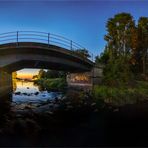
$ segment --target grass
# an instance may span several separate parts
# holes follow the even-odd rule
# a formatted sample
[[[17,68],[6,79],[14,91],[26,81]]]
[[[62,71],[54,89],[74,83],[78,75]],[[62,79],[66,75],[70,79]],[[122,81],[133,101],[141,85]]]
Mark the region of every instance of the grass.
[[[93,95],[96,102],[98,102],[100,100],[104,101],[105,103],[109,103],[113,105],[120,106],[127,104],[132,104],[137,103],[141,101],[148,100],[148,82],[141,81],[137,81],[134,87],[133,86],[131,87],[126,86],[118,87],[110,87],[105,85],[95,86],[94,88]]]

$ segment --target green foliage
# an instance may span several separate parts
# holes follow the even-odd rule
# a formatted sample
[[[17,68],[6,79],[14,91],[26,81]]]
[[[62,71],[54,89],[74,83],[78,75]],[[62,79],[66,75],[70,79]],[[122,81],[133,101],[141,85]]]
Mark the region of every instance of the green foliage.
[[[129,55],[129,54],[131,50],[131,34],[132,30],[135,26],[133,18],[129,13],[119,13],[114,16],[114,18],[110,18],[107,23],[106,26],[107,30],[107,34],[106,34],[104,39],[107,41],[107,45],[109,52],[111,61],[113,59],[115,59],[120,56],[125,56]]]
[[[55,70],[47,70],[46,74],[45,75],[46,78],[58,78],[59,76],[59,72]]]
[[[106,25],[107,33],[104,38],[108,42],[104,51],[101,55],[96,58],[96,64],[101,63],[105,65],[103,72],[104,75],[103,80],[103,86],[95,86],[93,93],[96,103],[101,100],[107,103],[110,103],[114,105],[121,105],[133,103],[137,103],[144,100],[148,99],[148,82],[140,81],[136,81],[137,79],[141,80],[142,76],[144,75],[146,81],[146,75],[148,67],[148,17],[141,17],[138,21],[137,26],[131,15],[127,13],[120,13],[109,19]],[[139,75],[140,72],[140,77]]]
[[[50,70],[44,71],[46,70],[41,69],[38,74],[39,75],[33,77],[38,79],[34,80],[35,84],[38,84],[41,91],[42,90],[46,89],[49,90],[56,91],[60,90],[64,90],[67,85],[66,78],[66,72],[58,71],[54,70]]]
[[[82,91],[78,91],[68,90],[66,94],[67,101],[69,101],[73,106],[77,106],[82,104],[84,101],[85,97],[85,93]]]
[[[17,77],[17,72],[13,72],[12,75],[12,79],[16,79]]]
[[[97,64],[101,64],[99,63],[103,64],[107,64],[109,60],[109,53],[107,49],[107,47],[106,47],[103,53],[100,54],[100,56],[96,56],[95,64],[96,63]]]
[[[38,79],[43,78],[45,78],[46,74],[46,70],[45,72],[42,68],[40,71],[39,69],[38,78]]]
[[[42,78],[40,79],[35,81],[36,84],[40,85],[43,89],[46,88],[48,90],[56,91],[59,90],[64,90],[67,85],[66,80],[63,78],[48,79],[44,79]]]
[[[66,78],[66,72],[62,71],[51,70],[49,69],[46,71],[42,69],[41,69],[38,74],[38,75],[33,76],[33,78],[41,79],[42,78],[50,79],[51,78]]]
[[[142,82],[137,82],[137,83],[134,88],[128,87],[111,87],[103,85],[104,86],[95,86],[94,88],[93,95],[96,103],[100,100],[102,100],[107,103],[109,103],[116,106],[116,105],[119,106],[126,104],[130,104],[137,103],[141,101],[146,100],[148,99],[148,83]]]
[[[91,57],[91,56],[88,51],[89,50],[83,49],[78,49],[73,52],[85,58],[87,58]]]
[[[114,16],[114,17],[109,19],[106,25],[107,30],[107,34],[106,34],[104,39],[107,41],[107,44],[104,51],[101,55],[96,57],[96,64],[101,63],[105,65],[103,82],[108,85],[111,86],[115,86],[126,85],[130,83],[136,78],[140,78],[139,73],[143,73],[143,75],[145,75],[144,79],[147,79],[146,75],[148,67],[148,35],[148,18],[146,17],[141,17],[138,22],[138,23],[137,27],[132,16],[128,13],[119,13]]]
[[[132,71],[135,75],[143,73],[146,76],[148,73],[147,69],[148,69],[148,40],[148,18],[146,17],[140,17],[138,21],[138,24],[136,25],[131,14],[127,13],[118,13],[120,14],[116,14],[113,18],[108,19],[108,20],[106,25],[107,33],[104,38],[107,42],[106,49],[105,47],[104,53],[103,53],[96,59],[96,63],[99,62],[107,65],[107,67],[105,70],[109,68],[108,72],[110,71],[109,75],[114,76],[112,75],[117,74],[118,75],[114,78],[121,80],[122,81],[122,77],[124,78],[123,79],[127,79],[127,74],[128,76],[127,70],[129,69],[132,74]],[[126,59],[127,67],[125,65],[122,65],[122,62],[118,59]],[[118,74],[120,73],[120,65],[123,69],[127,69],[122,71],[122,74]],[[118,67],[119,71],[119,72],[117,72],[116,67]],[[126,76],[121,76],[121,75],[125,75]],[[125,64],[125,62],[124,61],[123,64]],[[107,78],[109,77],[111,76],[107,76]]]
[[[115,86],[122,85],[130,83],[130,81],[132,81],[134,77],[132,72],[131,71],[129,63],[127,59],[128,58],[119,58],[121,59],[117,59],[108,63],[105,67],[103,73],[104,74],[103,81],[104,83],[110,86]]]

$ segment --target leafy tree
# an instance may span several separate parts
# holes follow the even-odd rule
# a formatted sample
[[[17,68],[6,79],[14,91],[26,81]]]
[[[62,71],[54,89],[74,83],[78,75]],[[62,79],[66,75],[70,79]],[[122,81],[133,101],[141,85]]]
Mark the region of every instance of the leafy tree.
[[[130,64],[133,50],[133,46],[136,46],[134,41],[133,34],[136,33],[137,33],[135,27],[135,23],[132,16],[128,13],[121,13],[117,14],[112,18],[109,19],[106,25],[107,31],[107,33],[104,38],[107,42],[107,44],[104,53],[100,55],[99,63],[100,62],[101,62],[107,65],[106,66],[104,69],[104,80],[107,84],[112,85],[117,85],[120,83],[124,84],[129,82],[133,77],[132,71],[131,70],[131,66]]]
[[[13,72],[12,75],[12,79],[16,79],[17,77],[17,72]]]
[[[119,58],[115,60],[109,61],[109,62],[105,67],[103,72],[104,76],[103,80],[107,85],[114,86],[121,86],[127,84],[129,84],[132,79],[133,81],[133,73],[131,72],[130,65],[127,59],[128,58],[123,57],[121,58]]]
[[[87,58],[91,57],[91,56],[88,51],[89,50],[83,49],[78,49],[74,51],[75,53],[85,58]]]
[[[31,78],[33,79],[37,79],[38,77],[38,75],[35,75]]]
[[[142,71],[145,76],[146,72],[146,64],[148,57],[148,17],[140,17],[138,23],[138,33],[139,39],[138,37],[139,41],[139,53],[141,57]]]
[[[114,58],[114,59],[121,55],[126,56],[130,53],[131,49],[131,32],[135,25],[133,18],[130,14],[126,13],[120,13],[116,15],[115,14],[114,18],[110,18],[107,23],[106,25],[107,31],[107,36],[106,34],[104,38],[107,42],[107,46],[109,49],[110,59]]]
[[[42,68],[40,71],[39,69],[38,76],[39,80],[41,78],[45,78],[46,76],[46,70],[45,72]]]
[[[101,53],[100,56],[96,56],[95,63],[97,64],[101,63],[102,64],[107,64],[109,60],[109,53],[107,47],[106,47],[104,51],[104,52]]]
[[[55,70],[47,70],[46,74],[46,78],[58,78],[59,76],[59,72]]]
[[[32,77],[34,78],[38,78],[39,79],[44,78],[48,79],[55,78],[66,78],[66,72],[62,71],[51,70],[49,69],[46,71],[45,71],[42,69],[41,69],[38,74],[36,77],[36,75]]]

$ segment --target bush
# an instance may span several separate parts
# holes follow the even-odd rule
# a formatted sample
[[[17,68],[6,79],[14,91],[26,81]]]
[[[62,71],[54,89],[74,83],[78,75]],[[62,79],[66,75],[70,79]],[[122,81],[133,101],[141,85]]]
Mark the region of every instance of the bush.
[[[64,90],[67,85],[66,80],[64,78],[60,78],[50,79],[41,78],[41,79],[35,81],[35,83],[39,85],[43,88],[45,89],[45,87],[48,91],[49,90],[55,91]]]
[[[112,87],[101,85],[103,86],[95,86],[93,91],[93,95],[96,102],[100,101],[101,100],[107,103],[114,105],[120,106],[125,104],[129,104],[138,103],[139,101],[148,100],[148,91],[147,87],[148,83],[141,82],[137,82],[139,83],[133,88],[127,87]]]
[[[134,76],[130,69],[130,64],[129,66],[128,59],[126,58],[118,58],[113,61],[109,62],[105,67],[103,71],[104,76],[103,81],[103,82],[109,86],[119,86],[128,84],[129,82],[133,80]]]

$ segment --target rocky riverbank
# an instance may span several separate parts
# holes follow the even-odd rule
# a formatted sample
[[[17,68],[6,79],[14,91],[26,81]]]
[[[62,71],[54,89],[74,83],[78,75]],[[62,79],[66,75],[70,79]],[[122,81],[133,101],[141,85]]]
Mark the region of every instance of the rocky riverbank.
[[[147,101],[136,104],[127,105],[120,107],[115,107],[100,102],[100,106],[96,105],[91,97],[88,93],[81,93],[81,94],[69,92],[66,97],[60,100],[56,100],[53,102],[47,102],[38,107],[38,111],[33,108],[26,107],[21,111],[17,111],[11,110],[1,118],[0,127],[1,125],[0,136],[0,146],[38,146],[42,147],[47,146],[63,146],[67,147],[74,146],[90,146],[88,147],[97,146],[148,146],[147,137],[148,129],[147,131],[148,119],[148,103]],[[49,106],[54,106],[49,109]],[[71,98],[68,97],[71,95]],[[48,109],[44,109],[47,107]]]

